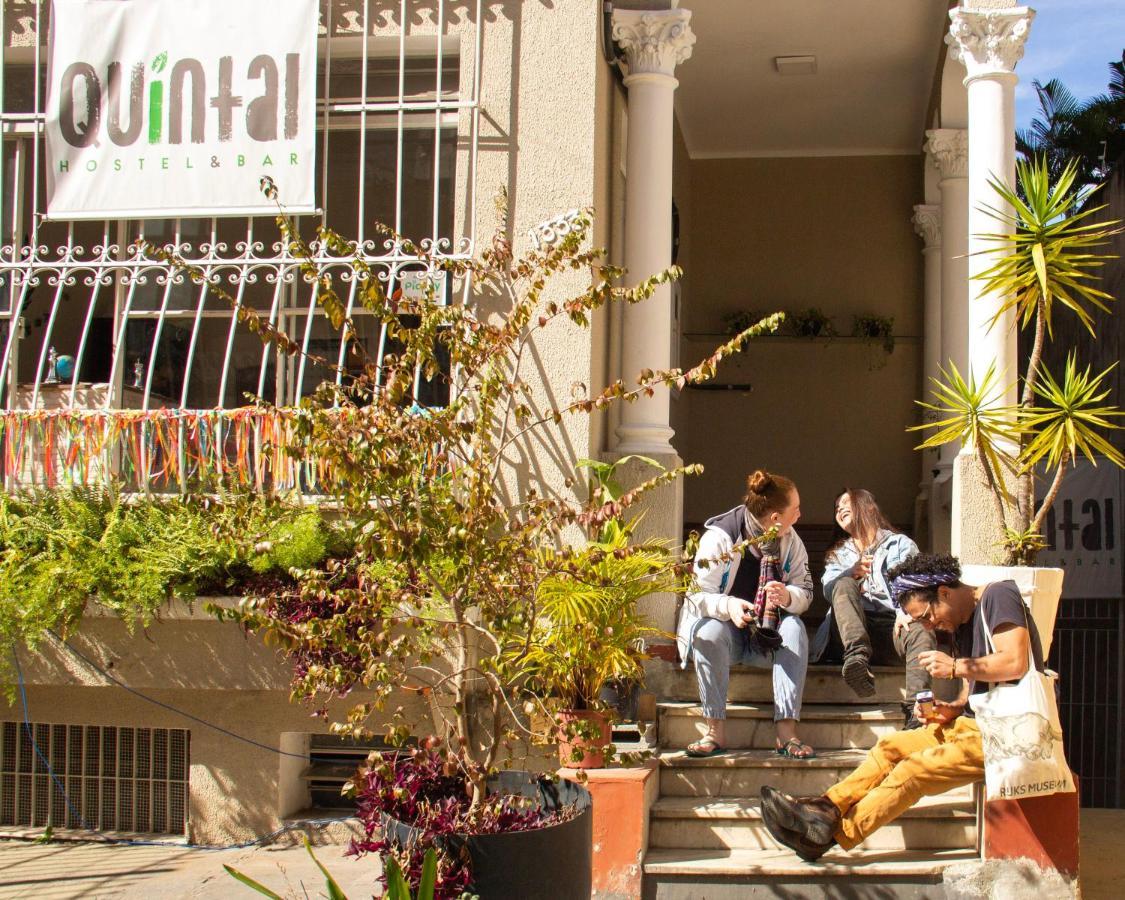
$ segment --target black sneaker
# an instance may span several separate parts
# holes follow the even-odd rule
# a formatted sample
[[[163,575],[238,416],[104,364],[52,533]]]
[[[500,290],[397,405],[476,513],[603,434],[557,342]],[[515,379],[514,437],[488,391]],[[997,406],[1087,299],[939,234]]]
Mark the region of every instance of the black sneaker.
[[[868,657],[856,654],[846,659],[842,668],[842,676],[844,680],[858,697],[869,697],[874,696],[876,692],[874,676],[870,670]]]

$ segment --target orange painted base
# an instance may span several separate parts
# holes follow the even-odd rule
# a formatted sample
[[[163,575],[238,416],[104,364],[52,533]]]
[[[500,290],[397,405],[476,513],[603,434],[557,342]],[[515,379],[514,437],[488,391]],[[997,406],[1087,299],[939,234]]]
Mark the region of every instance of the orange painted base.
[[[657,796],[659,778],[656,760],[651,760],[638,768],[585,769],[585,786],[592,795],[593,813],[593,897],[602,900],[632,900],[641,896],[643,858],[647,846],[649,811]],[[569,780],[578,780],[578,769],[561,768],[558,775]]]
[[[1053,868],[1069,877],[1077,877],[1079,870],[1079,795],[1078,791],[1016,800],[986,801],[984,815],[985,822],[983,855],[985,859],[1029,858],[1044,868]]]

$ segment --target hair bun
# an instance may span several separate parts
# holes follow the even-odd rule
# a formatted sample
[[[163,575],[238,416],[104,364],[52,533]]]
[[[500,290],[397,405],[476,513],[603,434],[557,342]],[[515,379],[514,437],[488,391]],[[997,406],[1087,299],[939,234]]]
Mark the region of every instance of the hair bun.
[[[756,470],[748,477],[747,482],[748,491],[752,493],[761,494],[765,493],[773,484],[773,477],[767,472],[760,470]]]

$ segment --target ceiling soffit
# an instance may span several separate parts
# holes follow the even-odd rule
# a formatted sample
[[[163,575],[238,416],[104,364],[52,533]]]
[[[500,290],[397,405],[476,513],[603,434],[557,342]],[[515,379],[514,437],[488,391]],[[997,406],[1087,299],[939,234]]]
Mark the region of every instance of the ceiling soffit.
[[[692,27],[697,37],[692,58],[677,68],[676,113],[692,158],[755,156],[821,156],[919,153],[947,17],[948,0],[685,0],[679,5],[692,11]],[[815,74],[782,75],[777,71],[776,57],[815,56]]]

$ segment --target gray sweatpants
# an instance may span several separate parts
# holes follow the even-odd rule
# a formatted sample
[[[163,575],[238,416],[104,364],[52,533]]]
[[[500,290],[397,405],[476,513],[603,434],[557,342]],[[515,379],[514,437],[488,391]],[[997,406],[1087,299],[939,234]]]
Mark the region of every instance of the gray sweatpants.
[[[705,717],[712,719],[725,719],[731,665],[742,664],[763,668],[773,666],[774,720],[799,719],[808,662],[808,639],[804,624],[799,616],[784,615],[778,629],[782,639],[782,646],[770,656],[751,651],[746,641],[746,632],[729,621],[706,618],[702,619],[694,634],[692,648],[701,701]]]

